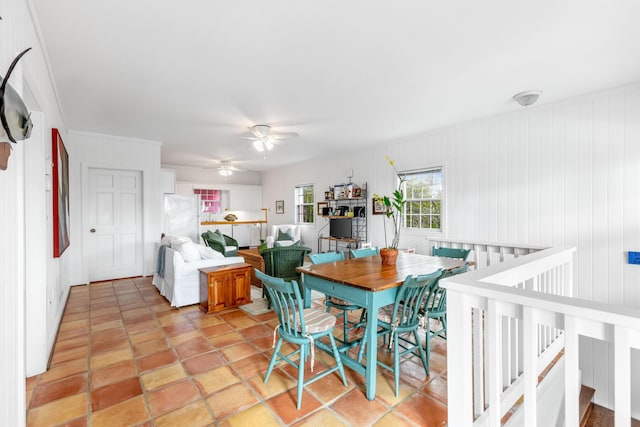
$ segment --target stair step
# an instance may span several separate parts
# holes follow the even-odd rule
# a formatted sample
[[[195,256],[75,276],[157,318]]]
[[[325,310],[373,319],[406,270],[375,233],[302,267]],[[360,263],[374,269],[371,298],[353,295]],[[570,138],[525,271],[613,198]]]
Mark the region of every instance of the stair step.
[[[593,397],[596,390],[592,388],[584,385],[582,385],[580,390],[579,403],[580,426],[583,427],[585,426],[591,414],[593,407]]]

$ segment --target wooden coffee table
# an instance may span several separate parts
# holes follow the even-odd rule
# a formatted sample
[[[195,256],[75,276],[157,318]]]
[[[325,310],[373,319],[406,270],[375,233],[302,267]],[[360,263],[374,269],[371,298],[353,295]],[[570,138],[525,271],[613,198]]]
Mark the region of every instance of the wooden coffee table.
[[[262,272],[264,272],[264,261],[262,257],[259,252],[259,248],[251,248],[249,249],[242,249],[238,251],[238,256],[242,256],[247,264],[248,264]],[[263,285],[256,277],[254,269],[251,269],[251,284],[260,287]]]

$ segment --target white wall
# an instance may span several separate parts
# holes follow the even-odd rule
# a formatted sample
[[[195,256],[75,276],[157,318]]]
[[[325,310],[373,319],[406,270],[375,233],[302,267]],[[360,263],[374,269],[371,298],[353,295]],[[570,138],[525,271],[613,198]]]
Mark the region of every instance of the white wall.
[[[438,164],[445,165],[445,200],[444,237],[469,240],[565,247],[577,246],[576,272],[577,296],[602,302],[640,307],[640,266],[626,265],[626,251],[640,249],[640,85],[636,84],[555,104],[516,110],[511,114],[464,124],[402,141],[394,141],[366,151],[337,156],[334,152],[322,160],[298,164],[265,173],[263,179],[263,197],[265,205],[273,211],[275,199],[285,200],[285,215],[269,215],[270,223],[293,222],[293,189],[296,184],[313,183],[316,187],[316,201],[321,201],[328,186],[345,180],[343,170],[354,168],[353,182],[369,182],[368,198],[374,193],[389,194],[393,185],[393,173],[383,157],[388,154],[402,171]],[[582,362],[583,382],[596,388],[596,402],[608,407],[613,403],[612,351],[602,344],[584,340]],[[633,385],[634,416],[640,418],[640,357],[634,352]],[[403,232],[400,245],[416,247],[418,252],[427,253],[424,234]],[[370,237],[374,245],[385,245],[382,233],[382,216],[369,216]],[[315,250],[318,230],[325,224],[321,218],[317,224],[303,230],[303,241]]]

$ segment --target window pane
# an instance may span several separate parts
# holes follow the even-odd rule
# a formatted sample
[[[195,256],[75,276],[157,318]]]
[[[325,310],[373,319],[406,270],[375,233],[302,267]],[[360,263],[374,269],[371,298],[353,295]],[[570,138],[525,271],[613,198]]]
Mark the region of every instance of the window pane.
[[[301,185],[295,187],[296,215],[296,223],[313,223],[315,219],[315,212],[314,208],[315,204],[314,195],[314,189],[313,185]]]
[[[410,228],[425,229],[432,229],[437,230],[441,229],[441,200],[443,192],[442,168],[435,168],[420,171],[402,174],[406,179],[404,189],[407,202],[405,212],[405,226]]]

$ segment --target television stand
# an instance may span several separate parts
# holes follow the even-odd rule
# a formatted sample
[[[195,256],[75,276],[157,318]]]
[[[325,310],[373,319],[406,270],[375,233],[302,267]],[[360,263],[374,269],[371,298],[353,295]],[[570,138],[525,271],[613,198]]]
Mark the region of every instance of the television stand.
[[[350,258],[350,249],[357,249],[360,242],[360,239],[350,238],[338,238],[327,236],[320,236],[318,239],[318,251],[323,253],[323,242],[326,241],[328,242],[328,247],[327,252],[333,251],[340,252],[341,250],[346,252],[345,258]]]

